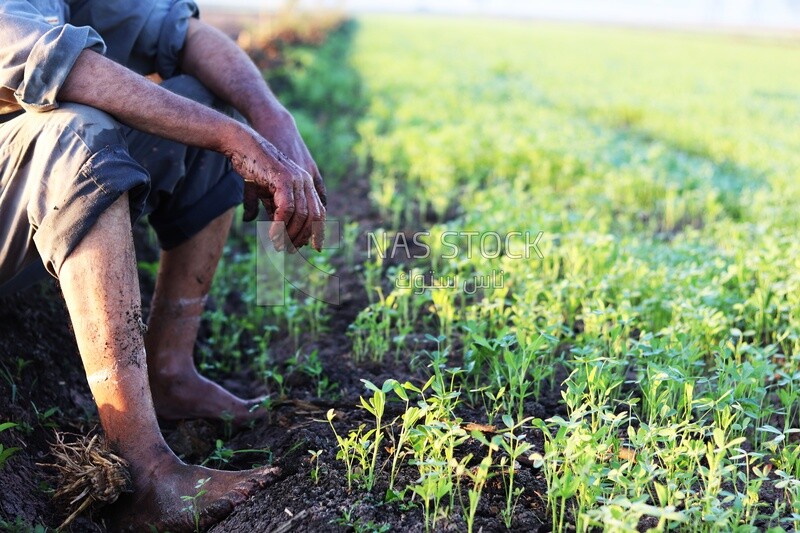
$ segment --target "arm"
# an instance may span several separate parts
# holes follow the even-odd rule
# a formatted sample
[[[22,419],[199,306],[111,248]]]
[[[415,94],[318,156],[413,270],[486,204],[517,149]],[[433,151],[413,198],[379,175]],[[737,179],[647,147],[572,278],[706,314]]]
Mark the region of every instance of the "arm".
[[[122,122],[142,131],[183,143],[224,153],[260,199],[274,206],[275,221],[269,233],[277,248],[283,249],[282,228],[285,223],[291,243],[298,248],[306,244],[313,235],[312,244],[319,249],[322,243],[321,225],[311,223],[324,221],[324,208],[316,193],[310,176],[251,129],[224,115],[202,105],[174,94],[95,52],[85,50],[79,56],[58,94],[58,99],[88,105],[107,112]]]
[[[247,118],[248,122],[263,136],[313,177],[315,188],[324,205],[326,203],[326,192],[319,170],[303,141],[290,114],[278,101],[267,85],[258,69],[244,52],[234,42],[221,32],[197,19],[190,19],[185,43],[180,62],[182,71],[197,78],[221,99],[229,103]]]

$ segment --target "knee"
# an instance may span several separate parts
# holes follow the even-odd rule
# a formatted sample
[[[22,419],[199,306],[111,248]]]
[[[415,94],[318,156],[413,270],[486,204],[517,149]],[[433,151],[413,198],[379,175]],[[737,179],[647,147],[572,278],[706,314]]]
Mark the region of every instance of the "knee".
[[[110,115],[96,108],[81,104],[65,103],[58,109],[48,113],[50,123],[60,125],[63,130],[59,143],[69,142],[71,137],[76,138],[92,155],[109,146],[125,146],[126,142],[121,125]]]

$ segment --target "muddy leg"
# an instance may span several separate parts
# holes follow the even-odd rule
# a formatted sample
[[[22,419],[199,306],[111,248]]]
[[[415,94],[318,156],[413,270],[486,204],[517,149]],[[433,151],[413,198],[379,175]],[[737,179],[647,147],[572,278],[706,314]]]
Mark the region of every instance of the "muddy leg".
[[[162,252],[158,276],[145,341],[147,349],[150,380],[156,412],[160,418],[168,420],[187,418],[230,418],[239,423],[263,417],[266,411],[255,408],[260,400],[242,400],[199,374],[193,364],[193,351],[206,298],[229,231],[233,214],[231,210],[213,221],[205,228],[186,242],[171,250]]]
[[[186,505],[179,497],[198,493],[195,485],[199,479],[210,479],[203,488],[209,490],[199,503],[204,522],[212,522],[224,516],[259,487],[266,484],[275,471],[266,469],[243,472],[221,472],[183,464],[169,449],[161,436],[151,399],[142,331],[140,300],[127,199],[124,195],[102,215],[89,233],[63,264],[59,276],[89,384],[97,404],[102,425],[109,441],[130,464],[134,488],[133,496],[116,505],[128,514],[121,517],[118,525],[141,530],[142,524],[149,523],[175,531],[193,529],[192,518],[184,509]]]

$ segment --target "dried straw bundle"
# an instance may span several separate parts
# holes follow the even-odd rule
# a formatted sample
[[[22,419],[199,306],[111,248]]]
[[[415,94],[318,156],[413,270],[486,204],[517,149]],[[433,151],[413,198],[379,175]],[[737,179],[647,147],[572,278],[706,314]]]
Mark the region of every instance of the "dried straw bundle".
[[[64,501],[70,514],[58,528],[64,529],[79,515],[87,509],[94,511],[117,500],[122,493],[132,491],[132,485],[127,462],[110,451],[105,444],[104,440],[97,435],[91,437],[79,436],[75,442],[68,444],[64,442],[64,435],[56,432],[56,441],[50,447],[56,463],[39,465],[53,468],[58,471],[58,488],[54,494],[54,498]]]

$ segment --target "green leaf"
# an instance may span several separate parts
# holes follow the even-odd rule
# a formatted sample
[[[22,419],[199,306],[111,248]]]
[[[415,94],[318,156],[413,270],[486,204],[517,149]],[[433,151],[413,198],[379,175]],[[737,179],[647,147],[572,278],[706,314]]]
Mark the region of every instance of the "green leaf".
[[[379,391],[380,389],[374,384],[368,380],[364,379],[361,379],[367,389],[373,391]]]
[[[15,453],[21,449],[17,447],[8,448],[4,449],[0,445],[0,465],[3,465],[6,461],[8,459]]]
[[[714,428],[713,433],[713,437],[715,445],[719,448],[725,448],[725,436],[723,430],[720,428]]]
[[[377,391],[374,396],[370,401],[370,403],[374,408],[374,414],[377,416],[382,416],[384,411],[385,405],[385,393],[381,391]]]
[[[393,390],[396,395],[402,400],[408,403],[409,399],[409,398],[406,392],[405,391],[404,386],[400,385],[399,383],[395,381],[393,386]]]
[[[480,443],[486,446],[490,446],[489,442],[483,434],[483,433],[477,430],[473,430],[471,433],[471,437]]]
[[[401,386],[406,390],[410,390],[417,393],[422,394],[422,391],[411,383],[407,381]]]
[[[360,402],[363,408],[365,409],[372,414],[375,415],[375,411],[372,405],[371,405],[362,397],[360,397]]]
[[[392,489],[387,489],[386,493],[384,497],[384,502],[389,503],[397,501],[402,501],[404,498],[405,489],[403,492]]]

